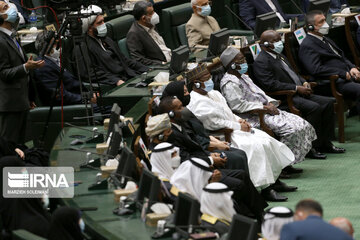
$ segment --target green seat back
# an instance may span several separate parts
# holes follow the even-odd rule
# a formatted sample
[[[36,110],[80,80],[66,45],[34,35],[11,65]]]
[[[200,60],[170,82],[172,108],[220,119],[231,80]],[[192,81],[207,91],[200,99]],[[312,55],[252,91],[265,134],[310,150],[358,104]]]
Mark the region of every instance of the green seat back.
[[[124,39],[120,39],[118,42],[119,47],[121,51],[125,56],[129,58],[130,56],[126,42],[126,38],[122,38]]]
[[[188,40],[186,34],[186,23],[185,23],[183,24],[182,24],[178,26],[177,25],[177,30],[179,38],[181,45],[186,45],[187,47],[188,43]]]
[[[190,18],[193,12],[190,3],[187,3],[179,5],[168,8],[163,9],[162,12],[162,20],[161,22],[164,33],[164,35],[163,36],[167,46],[172,49],[174,49],[180,46],[181,45],[177,30],[177,26],[184,24],[188,23],[187,22]]]
[[[12,231],[12,239],[15,240],[47,240],[44,238],[39,236],[27,231],[28,230],[18,229],[20,230],[16,230]]]
[[[39,147],[41,138],[50,107],[38,107],[30,111],[30,125],[32,138],[34,142],[34,147]],[[50,151],[55,141],[61,130],[61,107],[57,106],[53,108],[53,111],[50,120],[49,125],[45,139],[45,144],[44,148],[46,151]],[[73,117],[81,117],[86,116],[85,105],[73,105],[69,106],[64,106],[64,121],[78,126],[83,126],[87,125],[87,119],[78,120],[74,120]]]
[[[134,17],[131,15],[126,15],[106,22],[106,24],[108,31],[107,35],[115,41],[118,41],[126,37],[127,34],[131,26],[134,21]]]

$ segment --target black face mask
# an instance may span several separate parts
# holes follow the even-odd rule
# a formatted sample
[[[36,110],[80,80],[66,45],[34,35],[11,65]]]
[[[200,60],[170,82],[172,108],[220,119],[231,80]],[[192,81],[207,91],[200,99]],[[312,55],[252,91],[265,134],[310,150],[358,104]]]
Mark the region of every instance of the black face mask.
[[[182,104],[184,105],[182,106],[187,106],[189,104],[190,100],[190,95],[185,95],[183,98]]]

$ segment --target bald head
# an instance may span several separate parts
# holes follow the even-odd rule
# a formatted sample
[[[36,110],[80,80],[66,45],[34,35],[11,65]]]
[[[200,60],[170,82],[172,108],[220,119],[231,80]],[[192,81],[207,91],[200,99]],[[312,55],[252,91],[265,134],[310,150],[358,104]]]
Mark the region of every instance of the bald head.
[[[329,223],[334,226],[342,230],[347,233],[351,236],[353,237],[354,231],[353,227],[351,223],[347,218],[341,217],[335,217],[337,218],[333,218]]]
[[[268,30],[264,31],[261,35],[260,39],[260,43],[263,44],[265,42],[273,43],[281,40],[281,37],[279,33],[273,30]]]

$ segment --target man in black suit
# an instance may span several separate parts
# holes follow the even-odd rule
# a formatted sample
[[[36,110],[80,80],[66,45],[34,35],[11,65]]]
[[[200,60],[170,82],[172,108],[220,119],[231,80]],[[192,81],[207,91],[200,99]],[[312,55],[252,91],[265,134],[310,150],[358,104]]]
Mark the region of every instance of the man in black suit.
[[[317,139],[313,143],[313,148],[310,152],[310,157],[321,159],[326,158],[326,155],[320,152],[337,153],[344,153],[344,149],[333,146],[330,140],[334,131],[334,111],[333,106],[334,100],[333,98],[316,95],[314,95],[309,83],[305,81],[302,77],[295,73],[290,64],[285,56],[281,54],[283,47],[280,34],[273,30],[267,30],[261,36],[261,40],[262,50],[259,55],[255,60],[254,65],[254,72],[257,83],[264,91],[269,91],[294,90],[298,92],[293,99],[295,107],[301,111],[303,117],[315,128],[317,135]]]
[[[52,98],[58,82],[60,71],[60,49],[61,48],[57,49],[57,44],[54,44],[53,49],[41,59],[45,61],[44,67],[34,71],[34,75],[36,84],[38,91],[39,98],[43,105],[47,106],[51,105]],[[80,81],[71,73],[68,70],[64,69],[63,77],[62,81],[63,85],[63,95],[64,105],[69,105],[78,104],[82,103],[82,98],[80,88]],[[41,51],[45,44],[45,34],[41,33],[37,36],[36,42],[38,50]],[[61,105],[60,89],[59,87],[54,104],[55,105]],[[91,102],[95,104],[96,102],[96,95],[94,94]],[[86,91],[85,87],[83,85],[81,90]]]
[[[165,44],[163,39],[155,29],[155,27],[159,22],[159,16],[154,10],[153,5],[149,2],[143,1],[139,1],[134,5],[133,14],[136,21],[132,25],[128,32],[126,41],[131,57],[137,61],[143,64],[148,65],[162,65],[171,60],[171,50]]]
[[[285,14],[282,9],[278,1],[276,0],[239,0],[239,14],[242,19],[252,28],[255,29],[256,20],[256,16],[267,13],[272,12],[276,12],[280,22],[287,22],[292,18],[298,17],[303,20],[303,15],[301,14]]]
[[[18,21],[18,17],[16,8],[9,7],[7,3],[0,1],[0,11],[1,15],[0,28],[0,136],[8,140],[19,144],[24,142],[25,138],[27,116],[29,109],[35,107],[34,98],[33,91],[29,91],[29,83],[30,79],[29,72],[30,70],[40,68],[44,65],[44,61],[33,61],[31,56],[28,60],[25,53],[16,38],[16,31],[14,27],[16,22]]]
[[[77,69],[80,73],[82,78],[86,80],[89,78],[87,70],[85,66],[86,61],[90,67],[90,76],[93,82],[96,80],[100,83],[109,85],[118,86],[122,84],[126,81],[150,69],[148,67],[134,60],[128,58],[122,54],[117,43],[110,38],[106,36],[107,30],[102,13],[102,9],[94,5],[90,5],[86,12],[94,15],[82,19],[83,23],[83,29],[84,33],[87,32],[85,39],[85,43],[80,44],[83,48],[88,50],[89,56],[85,55],[83,60],[80,47],[75,48],[75,53],[78,57],[79,69]]]
[[[319,77],[327,77],[331,75],[337,75],[341,78],[337,79],[336,86],[337,90],[343,95],[345,99],[356,101],[356,109],[352,109],[351,115],[360,113],[360,84],[357,82],[360,81],[360,73],[353,63],[350,62],[345,56],[343,51],[330,39],[324,36],[329,32],[329,25],[327,24],[325,15],[320,11],[311,11],[306,16],[306,25],[308,30],[308,34],[300,46],[299,51],[299,58],[307,74],[308,74],[316,78]],[[320,94],[324,95],[331,95],[329,84],[327,89]]]

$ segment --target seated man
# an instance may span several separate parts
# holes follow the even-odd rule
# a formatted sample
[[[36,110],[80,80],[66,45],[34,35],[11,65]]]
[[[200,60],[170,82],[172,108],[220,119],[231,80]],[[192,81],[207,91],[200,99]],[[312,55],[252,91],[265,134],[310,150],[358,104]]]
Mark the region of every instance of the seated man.
[[[86,33],[85,40],[86,44],[82,42],[75,50],[75,54],[77,58],[79,69],[76,70],[80,72],[81,77],[86,80],[90,77],[93,82],[97,81],[100,83],[114,86],[123,84],[126,81],[150,69],[148,67],[134,60],[128,58],[122,54],[117,43],[107,36],[107,30],[102,13],[102,9],[92,4],[85,12],[94,15],[82,19],[83,25],[83,32]],[[88,56],[83,52],[87,50],[89,54]],[[87,64],[91,68],[89,69],[85,68]],[[90,73],[89,77],[88,69]]]
[[[132,25],[130,29],[127,34],[126,41],[131,57],[137,61],[145,65],[160,65],[170,61],[171,59],[171,50],[165,44],[163,39],[155,29],[155,27],[159,22],[159,15],[155,12],[153,7],[150,2],[143,1],[139,1],[134,5],[133,12],[134,17],[136,21]]]
[[[172,128],[175,140],[170,142],[179,147],[182,151],[182,160],[186,160],[190,157],[185,153],[189,152],[191,156],[198,157],[200,153],[207,156],[211,156],[214,161],[214,165],[218,168],[235,169],[242,169],[248,172],[247,158],[244,151],[234,148],[230,148],[228,143],[219,140],[209,135],[199,120],[185,107],[184,107],[179,99],[171,97],[166,97],[161,100],[159,108],[161,113],[167,113],[171,112],[175,113],[175,117],[171,118]],[[220,157],[220,153],[224,153],[227,157]]]
[[[213,89],[213,83],[210,74],[205,63],[200,65],[187,73],[187,78],[193,91],[190,94],[190,102],[187,107],[204,125],[207,130],[216,130],[226,128],[234,129],[231,135],[231,146],[245,151],[248,159],[250,177],[255,186],[263,189],[263,193],[266,199],[271,199],[277,201],[286,201],[287,198],[279,195],[271,185],[276,182],[283,168],[289,166],[295,159],[294,155],[288,147],[284,144],[271,137],[263,131],[251,128],[250,124],[233,113],[228,106],[224,97],[217,91]],[[286,187],[286,191],[294,191],[297,187]]]
[[[360,48],[360,25],[357,30],[357,40],[359,48]]]
[[[269,209],[267,209],[264,216],[264,220],[261,226],[261,232],[263,236],[264,237],[260,240],[279,240],[282,227],[286,224],[294,221],[294,214],[292,210],[286,207],[279,206],[277,207],[273,207]]]
[[[207,48],[209,44],[210,39],[210,35],[214,32],[221,30],[215,18],[209,16],[211,12],[211,7],[209,4],[209,0],[191,0],[192,10],[193,8],[193,13],[190,19],[186,24],[186,33],[188,40],[188,45],[192,51],[196,52]]]
[[[306,16],[306,25],[308,30],[308,34],[300,46],[299,51],[299,59],[304,67],[305,73],[310,75],[315,78],[328,77],[331,75],[337,75],[340,77],[336,82],[336,87],[339,93],[343,95],[345,99],[356,101],[356,108],[352,109],[351,115],[360,114],[360,84],[354,81],[360,81],[360,73],[356,66],[346,58],[343,51],[330,39],[324,36],[329,33],[329,26],[326,22],[326,16],[320,11],[311,11]],[[321,92],[322,95],[330,95],[331,93],[329,83],[327,90]]]
[[[275,12],[276,13],[278,17],[280,22],[288,22],[292,18],[298,17],[303,20],[303,15],[301,14],[285,14],[282,9],[278,1],[276,0],[240,0],[239,3],[239,14],[242,19],[252,28],[255,29],[256,20],[256,16],[267,13],[271,12]]]
[[[333,98],[321,96],[313,94],[309,83],[305,81],[302,77],[295,73],[290,64],[285,56],[281,54],[283,48],[283,44],[281,40],[280,34],[273,30],[267,30],[261,36],[262,51],[255,60],[253,67],[254,74],[258,85],[265,91],[295,90],[297,93],[293,98],[295,107],[301,111],[303,118],[307,120],[316,130],[317,139],[312,144],[313,148],[310,152],[310,158],[325,159],[326,155],[320,152],[337,153],[344,153],[345,149],[334,147],[330,140],[334,132],[334,115]],[[286,101],[286,97],[280,100]]]
[[[260,121],[258,115],[249,113],[251,110],[262,109],[267,110],[264,116],[264,120],[267,126],[273,131],[275,135],[279,137],[281,142],[285,144],[291,149],[295,156],[294,164],[303,161],[306,155],[312,147],[312,141],[316,139],[316,134],[314,128],[307,121],[296,115],[278,109],[279,101],[271,98],[264,93],[260,88],[255,85],[249,76],[245,74],[248,68],[244,55],[237,49],[230,47],[223,52],[220,58],[223,65],[227,71],[220,82],[221,91],[232,111],[236,114],[250,123],[253,127],[260,128]],[[297,171],[293,168],[287,167],[290,172]]]
[[[44,67],[34,71],[34,74],[38,91],[39,98],[43,105],[50,106],[52,101],[53,95],[56,88],[60,73],[60,53],[61,49],[57,49],[57,44],[54,44],[53,48],[50,53],[45,55],[43,59],[45,63]],[[63,85],[63,104],[65,105],[82,104],[81,88],[80,83],[75,76],[65,69],[62,81]],[[46,43],[45,42],[46,35],[42,33],[37,36],[36,42],[38,51],[41,51]],[[60,87],[59,87],[54,104],[56,106],[61,105],[61,100]],[[96,96],[94,92],[91,102],[96,104]],[[88,90],[82,85],[83,92]]]
[[[319,240],[353,240],[350,236],[341,230],[333,226],[326,222],[322,219],[323,215],[323,210],[320,204],[312,199],[306,199],[301,201],[296,205],[295,214],[295,222],[284,225],[282,229],[281,234],[280,240],[294,240],[299,239],[310,240],[314,239]]]
[[[200,201],[200,210],[202,214],[201,219],[201,225],[212,231],[217,233],[221,236],[229,231],[232,218],[236,213],[234,207],[234,203],[232,199],[233,192],[224,184],[219,182],[215,182],[207,185],[203,190]]]
[[[234,192],[232,196],[236,212],[255,218],[260,222],[262,221],[263,213],[264,210],[268,205],[256,189],[246,173],[242,170],[213,170],[208,163],[198,158],[192,158],[182,163],[172,176],[170,182],[173,186],[171,193],[177,196],[179,191],[184,192],[189,194],[199,201],[201,201],[202,190],[208,183],[219,182],[225,184],[230,190]]]

